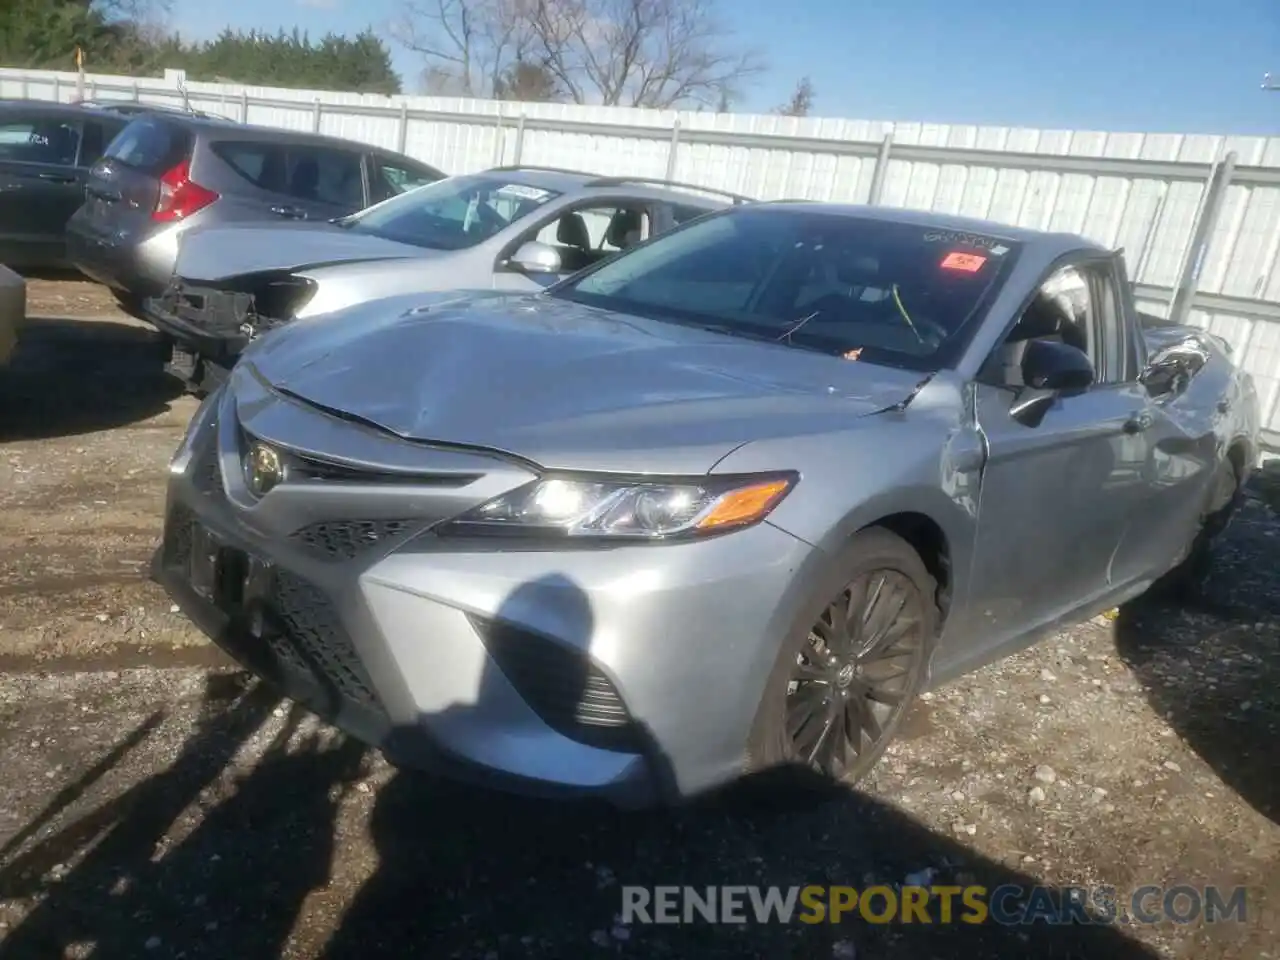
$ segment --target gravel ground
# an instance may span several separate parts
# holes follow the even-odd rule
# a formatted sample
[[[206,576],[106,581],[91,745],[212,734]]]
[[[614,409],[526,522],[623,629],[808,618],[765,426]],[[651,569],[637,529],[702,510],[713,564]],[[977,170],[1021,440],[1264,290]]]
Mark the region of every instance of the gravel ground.
[[[1263,476],[1220,550],[1206,595],[1183,607],[1139,605],[1048,639],[1033,649],[948,686],[919,703],[899,740],[860,790],[839,790],[821,806],[766,809],[727,798],[677,813],[620,814],[596,807],[524,801],[399,772],[283,703],[210,650],[142,573],[159,532],[162,468],[194,407],[159,375],[154,342],[134,324],[43,320],[30,323],[15,368],[0,380],[0,744],[7,761],[0,802],[0,957],[602,957],[1109,957],[1280,958],[1280,518],[1280,480]],[[1127,890],[1145,883],[1249,886],[1246,923],[1058,928],[871,925],[620,926],[620,884],[897,884],[926,871],[933,882],[1104,884]]]

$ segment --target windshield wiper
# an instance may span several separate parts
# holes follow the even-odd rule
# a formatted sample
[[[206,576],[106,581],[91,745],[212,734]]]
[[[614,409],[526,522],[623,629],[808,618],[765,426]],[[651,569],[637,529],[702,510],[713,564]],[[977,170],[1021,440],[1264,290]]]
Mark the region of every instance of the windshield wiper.
[[[796,322],[786,329],[783,334],[776,338],[779,341],[785,341],[791,346],[790,339],[792,335],[818,316],[821,311],[815,311],[807,316]]]

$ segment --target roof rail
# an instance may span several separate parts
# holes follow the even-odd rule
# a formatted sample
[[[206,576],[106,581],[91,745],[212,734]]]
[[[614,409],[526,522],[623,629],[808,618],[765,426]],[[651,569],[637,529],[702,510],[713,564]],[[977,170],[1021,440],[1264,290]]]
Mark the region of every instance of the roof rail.
[[[711,187],[665,179],[636,177],[601,177],[586,185],[596,187],[621,186],[629,183],[659,185],[706,192],[730,198],[734,204],[752,203],[759,202],[752,198]]]
[[[520,164],[503,165],[487,168],[484,172],[506,172],[529,171],[556,173],[597,178],[599,174],[586,171],[547,166]]]

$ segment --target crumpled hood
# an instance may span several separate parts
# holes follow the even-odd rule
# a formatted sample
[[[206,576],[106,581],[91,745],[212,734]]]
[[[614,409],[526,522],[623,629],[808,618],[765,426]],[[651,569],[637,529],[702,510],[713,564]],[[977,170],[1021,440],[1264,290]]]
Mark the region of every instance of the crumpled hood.
[[[519,456],[549,468],[650,473],[704,473],[733,449],[754,439],[848,430],[856,419],[905,399],[921,378],[920,374],[848,361],[791,347],[747,340],[591,308],[538,295],[492,297],[442,296],[426,307],[421,296],[378,301],[284,327],[253,345],[242,360],[280,391],[320,407],[354,416],[405,438],[489,448]]]
[[[287,222],[257,222],[210,226],[190,231],[181,241],[175,265],[175,274],[187,280],[214,281],[243,274],[280,270],[295,270],[338,263],[384,259],[428,258],[440,255],[441,251],[435,251],[351,231],[326,222]]]

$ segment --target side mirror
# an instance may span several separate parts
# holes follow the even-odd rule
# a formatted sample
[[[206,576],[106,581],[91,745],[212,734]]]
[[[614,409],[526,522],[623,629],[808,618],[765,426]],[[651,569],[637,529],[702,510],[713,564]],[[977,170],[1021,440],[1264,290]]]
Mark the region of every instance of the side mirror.
[[[1023,382],[1034,389],[1058,392],[1072,392],[1086,389],[1094,383],[1096,375],[1093,365],[1087,354],[1075,347],[1063,343],[1046,340],[1033,340],[1027,343],[1021,364]]]
[[[527,241],[520,246],[507,262],[509,268],[525,273],[534,274],[551,274],[560,272],[562,268],[561,256],[556,250],[548,245],[535,241]]]
[[[1010,416],[1027,426],[1037,426],[1060,393],[1071,393],[1086,389],[1095,382],[1096,373],[1088,355],[1074,346],[1047,340],[1031,340],[1026,344],[1021,363],[1022,380],[1025,386],[1010,408]]]

